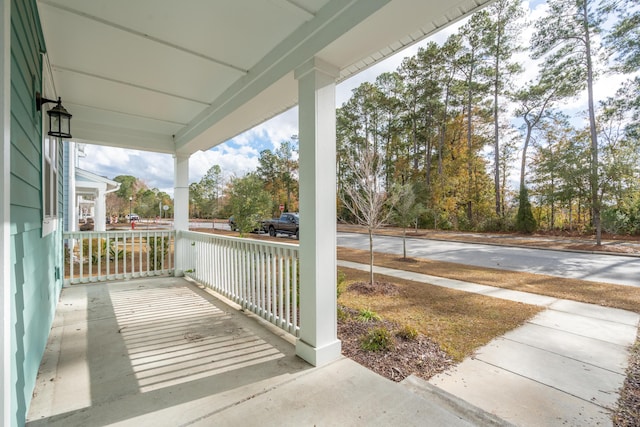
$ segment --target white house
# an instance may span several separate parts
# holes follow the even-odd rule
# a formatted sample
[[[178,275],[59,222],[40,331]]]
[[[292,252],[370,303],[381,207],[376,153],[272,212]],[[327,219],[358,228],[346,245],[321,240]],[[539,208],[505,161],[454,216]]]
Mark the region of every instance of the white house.
[[[121,184],[114,181],[79,168],[75,168],[75,189],[76,201],[75,206],[69,208],[75,208],[75,212],[86,217],[90,217],[94,219],[94,231],[105,231],[105,221],[107,216],[106,205],[106,195],[119,189]]]
[[[93,218],[95,231],[105,231],[107,213],[106,208],[106,195],[119,189],[120,183],[77,167],[78,157],[84,153],[81,146],[74,142],[64,143],[64,164],[63,201],[65,214],[64,219],[64,231],[78,231],[79,219]]]

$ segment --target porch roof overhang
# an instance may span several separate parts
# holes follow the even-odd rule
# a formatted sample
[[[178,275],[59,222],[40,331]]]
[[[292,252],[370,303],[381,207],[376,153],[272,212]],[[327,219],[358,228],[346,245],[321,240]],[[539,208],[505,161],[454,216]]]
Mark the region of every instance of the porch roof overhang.
[[[45,70],[52,76],[54,97],[61,96],[65,107],[73,114],[71,129],[76,141],[166,153],[189,154],[216,146],[297,104],[297,85],[293,71],[313,57],[339,68],[342,81],[486,5],[493,0],[283,0],[258,1],[254,0],[176,2],[172,0],[111,0],[107,2],[78,0],[37,0],[46,45]]]
[[[77,167],[75,169],[75,173],[76,181],[75,179],[76,194],[93,195],[97,195],[99,190],[108,193],[116,191],[120,188],[120,183]]]

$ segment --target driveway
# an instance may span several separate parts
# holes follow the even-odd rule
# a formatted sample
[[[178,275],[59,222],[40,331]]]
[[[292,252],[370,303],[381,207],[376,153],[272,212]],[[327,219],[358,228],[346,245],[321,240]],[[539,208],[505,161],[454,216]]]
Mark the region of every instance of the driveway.
[[[468,243],[407,238],[407,256],[469,265],[515,271],[534,273],[592,281],[632,286],[640,286],[640,257],[582,253]],[[374,240],[374,251],[402,255],[402,239],[398,237],[375,235]],[[337,240],[338,246],[368,250],[368,235],[353,233],[338,233]]]

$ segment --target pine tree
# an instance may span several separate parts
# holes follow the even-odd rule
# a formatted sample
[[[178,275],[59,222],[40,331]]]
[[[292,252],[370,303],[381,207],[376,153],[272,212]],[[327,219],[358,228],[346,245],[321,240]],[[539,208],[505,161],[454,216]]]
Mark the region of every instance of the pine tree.
[[[519,196],[519,205],[517,214],[516,219],[516,230],[523,233],[531,233],[535,232],[537,228],[537,224],[533,214],[527,188],[522,186]]]

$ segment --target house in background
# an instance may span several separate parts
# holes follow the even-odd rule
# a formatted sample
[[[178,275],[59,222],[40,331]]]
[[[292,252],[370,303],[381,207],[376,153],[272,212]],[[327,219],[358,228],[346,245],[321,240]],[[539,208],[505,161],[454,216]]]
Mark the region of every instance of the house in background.
[[[165,0],[98,2],[78,0],[0,0],[0,129],[2,153],[0,160],[0,258],[2,322],[0,326],[1,366],[0,423],[5,426],[23,426],[63,282],[64,155],[62,138],[49,136],[48,111],[54,104],[37,105],[40,97],[61,101],[73,116],[71,131],[74,141],[173,154],[175,161],[175,233],[188,229],[189,191],[189,158],[193,153],[214,147],[297,104],[299,108],[301,238],[300,243],[300,326],[295,352],[313,365],[323,365],[341,356],[336,330],[335,117],[335,85],[488,4],[490,0],[301,0],[258,2],[251,0],[187,3]],[[184,273],[185,260],[175,257],[175,274]]]
[[[70,141],[65,143],[63,153],[64,158],[63,201],[65,214],[63,220],[64,231],[78,231],[80,221],[85,221],[90,217],[94,222],[94,231],[106,231],[106,219],[108,215],[106,208],[106,195],[119,189],[120,183],[77,167],[79,157],[84,155],[83,145]]]
[[[70,207],[78,213],[79,219],[93,218],[94,222],[94,231],[105,231],[106,220],[107,216],[106,203],[106,195],[119,189],[120,183],[79,168],[75,168],[75,187],[76,203]]]

